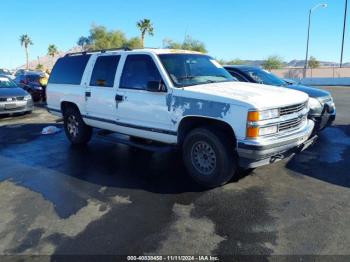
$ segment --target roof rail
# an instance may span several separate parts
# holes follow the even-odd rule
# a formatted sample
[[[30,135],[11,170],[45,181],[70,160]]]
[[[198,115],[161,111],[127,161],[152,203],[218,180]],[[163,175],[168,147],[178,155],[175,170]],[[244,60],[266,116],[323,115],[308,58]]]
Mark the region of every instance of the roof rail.
[[[127,47],[122,47],[124,48],[119,48],[103,49],[99,50],[85,51],[69,53],[64,56],[68,56],[83,55],[84,55],[92,53],[103,53],[115,51],[119,51],[121,50],[125,51],[129,51],[133,50]]]

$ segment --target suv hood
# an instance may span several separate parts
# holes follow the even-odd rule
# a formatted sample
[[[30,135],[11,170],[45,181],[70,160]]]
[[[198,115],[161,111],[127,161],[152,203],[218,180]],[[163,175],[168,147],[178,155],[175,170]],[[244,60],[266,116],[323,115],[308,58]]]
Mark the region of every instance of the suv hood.
[[[278,88],[270,86],[252,83],[238,82],[224,82],[220,83],[214,83],[185,87],[184,90],[191,92],[194,97],[210,100],[214,100],[220,102],[224,102],[234,104],[242,104],[251,108],[263,109],[268,108],[276,108],[295,104],[302,103],[308,100],[308,95],[302,92],[284,88]]]
[[[300,85],[287,85],[284,87],[291,89],[300,91],[304,92],[310,96],[310,97],[314,98],[318,98],[330,96],[330,93],[327,91],[319,89],[306,86]]]
[[[13,87],[11,88],[0,88],[0,97],[8,97],[25,96],[29,94],[21,88],[19,87]]]

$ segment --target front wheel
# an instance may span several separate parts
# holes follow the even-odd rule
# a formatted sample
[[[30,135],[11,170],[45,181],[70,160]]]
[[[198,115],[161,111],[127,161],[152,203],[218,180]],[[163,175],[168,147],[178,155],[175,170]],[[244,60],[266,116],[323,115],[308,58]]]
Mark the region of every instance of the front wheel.
[[[80,114],[79,110],[73,107],[70,107],[65,110],[64,117],[64,127],[66,135],[70,141],[73,145],[83,145],[87,144],[90,140],[92,135],[92,128],[84,123],[84,122]]]
[[[232,179],[236,172],[237,168],[237,154],[229,139],[225,134],[218,131],[205,128],[197,128],[190,132],[185,139],[183,146],[183,156],[185,165],[192,178],[198,183],[206,187],[212,188],[225,184]]]

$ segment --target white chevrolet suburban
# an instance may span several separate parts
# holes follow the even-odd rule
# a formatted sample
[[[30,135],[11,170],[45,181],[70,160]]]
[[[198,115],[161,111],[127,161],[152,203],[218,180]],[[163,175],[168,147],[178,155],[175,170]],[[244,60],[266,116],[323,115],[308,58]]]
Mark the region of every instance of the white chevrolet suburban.
[[[47,89],[47,102],[49,113],[63,117],[65,132],[72,144],[77,145],[87,144],[92,136],[92,128],[96,128],[127,135],[131,138],[129,142],[140,143],[144,140],[177,147],[182,149],[184,163],[189,173],[195,181],[208,187],[219,186],[229,181],[234,175],[238,167],[253,168],[275,162],[307,147],[315,139],[309,139],[314,126],[314,122],[308,119],[308,96],[303,92],[248,83],[235,82],[231,75],[217,62],[212,57],[199,53],[179,50],[157,49],[142,49],[138,50],[107,50],[69,54],[57,61],[50,77]]]

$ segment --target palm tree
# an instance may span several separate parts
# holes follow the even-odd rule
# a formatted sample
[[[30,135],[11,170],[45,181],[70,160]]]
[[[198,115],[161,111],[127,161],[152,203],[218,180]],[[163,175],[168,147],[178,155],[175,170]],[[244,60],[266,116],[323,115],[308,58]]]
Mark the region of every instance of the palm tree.
[[[53,60],[55,55],[58,54],[58,51],[56,46],[52,44],[50,44],[48,48],[48,54],[51,58],[52,68],[53,66]]]
[[[137,22],[137,26],[141,32],[141,39],[142,47],[144,47],[144,40],[147,33],[151,36],[155,35],[154,34],[154,30],[153,25],[149,19],[144,19]]]
[[[33,45],[33,43],[30,37],[26,34],[20,36],[20,40],[21,46],[25,48],[26,58],[26,69],[30,68],[29,67],[29,58],[28,49],[29,45]]]
[[[86,37],[82,36],[78,39],[77,43],[81,48],[83,51],[87,49],[90,44],[91,46],[91,42],[92,42],[90,37]]]

